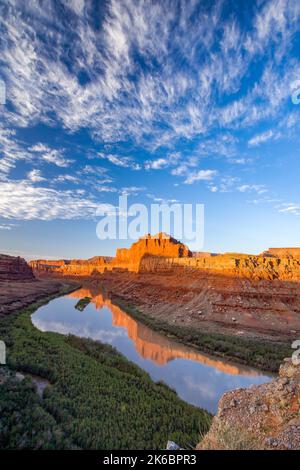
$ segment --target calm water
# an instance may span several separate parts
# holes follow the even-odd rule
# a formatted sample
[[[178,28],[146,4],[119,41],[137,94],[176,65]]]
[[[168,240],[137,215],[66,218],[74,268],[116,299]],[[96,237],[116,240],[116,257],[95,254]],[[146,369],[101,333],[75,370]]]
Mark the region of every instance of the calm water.
[[[181,398],[190,403],[215,413],[219,398],[226,391],[242,387],[247,387],[269,381],[271,377],[253,369],[227,362],[221,359],[203,354],[175,342],[139,323],[102,295],[100,290],[93,287],[80,289],[69,295],[54,300],[37,310],[32,316],[32,321],[35,326],[42,331],[50,331],[90,338],[112,345],[127,358],[148,372],[154,381],[162,380],[175,390]],[[92,297],[92,302],[81,312],[74,308],[79,299],[86,296]]]

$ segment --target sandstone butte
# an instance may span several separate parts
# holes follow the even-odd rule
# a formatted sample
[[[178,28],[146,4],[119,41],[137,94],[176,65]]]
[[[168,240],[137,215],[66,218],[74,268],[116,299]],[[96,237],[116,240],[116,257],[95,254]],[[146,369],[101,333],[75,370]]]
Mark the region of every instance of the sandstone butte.
[[[107,271],[126,271],[136,273],[173,273],[187,270],[195,272],[199,271],[222,275],[260,280],[272,280],[276,279],[285,280],[300,280],[300,248],[272,248],[259,255],[252,255],[233,253],[218,254],[206,253],[192,253],[187,246],[168,235],[160,233],[154,236],[148,235],[140,239],[129,248],[117,249],[116,257],[97,256],[87,260],[34,260],[29,263],[34,271],[41,274],[65,276],[96,276]]]

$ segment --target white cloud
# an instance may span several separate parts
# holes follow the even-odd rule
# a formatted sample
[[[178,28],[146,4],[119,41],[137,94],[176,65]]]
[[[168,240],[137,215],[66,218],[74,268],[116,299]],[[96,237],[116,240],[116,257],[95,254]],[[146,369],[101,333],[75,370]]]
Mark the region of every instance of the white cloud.
[[[213,179],[217,174],[217,171],[213,170],[199,170],[199,171],[192,173],[189,175],[188,176],[184,182],[186,184],[192,184],[196,181],[209,181]]]
[[[137,163],[135,163],[131,157],[122,157],[115,155],[107,154],[101,154],[100,152],[99,157],[107,160],[111,163],[117,166],[119,166],[125,168],[129,168],[133,170],[139,170],[141,169],[141,165]]]
[[[253,192],[253,191],[259,194],[262,194],[267,192],[267,190],[265,186],[264,185],[250,184],[245,184],[243,185],[242,185],[237,188],[239,192],[245,193],[246,192]]]
[[[271,130],[269,130],[265,132],[257,135],[251,138],[248,142],[249,145],[252,146],[258,146],[258,145],[267,141],[273,138],[274,136],[274,132]]]
[[[216,186],[211,186],[210,189],[210,191],[214,193],[214,192],[218,192],[218,187]]]
[[[78,193],[71,191],[60,191],[48,188],[33,186],[29,181],[21,180],[22,181],[0,182],[0,217],[10,219],[32,220],[37,219],[42,220],[65,219],[91,219],[95,216],[98,204],[93,198],[86,198],[82,197],[82,193]]]
[[[80,178],[76,176],[68,174],[60,174],[62,175],[58,175],[55,179],[55,183],[56,182],[60,183],[69,182],[77,184],[80,182]]]
[[[136,195],[141,192],[145,190],[146,189],[145,187],[131,186],[129,187],[124,187],[120,189],[120,193],[123,195],[132,195],[132,196]]]
[[[11,230],[15,227],[17,226],[14,224],[6,224],[0,223],[0,230],[6,231],[10,231]]]
[[[279,212],[281,213],[290,214],[298,216],[300,216],[300,203],[285,203],[279,208]]]
[[[38,122],[49,124],[58,123],[70,131],[86,128],[90,129],[94,137],[105,142],[123,141],[127,138],[150,148],[165,145],[174,147],[179,138],[193,139],[214,126],[254,122],[269,114],[274,107],[284,105],[283,96],[287,96],[287,81],[297,73],[297,61],[286,67],[286,75],[272,71],[275,83],[268,79],[255,83],[246,96],[219,109],[215,100],[216,94],[230,94],[238,90],[252,62],[263,53],[268,45],[274,43],[281,52],[276,58],[277,64],[284,57],[282,51],[288,51],[299,21],[300,7],[294,0],[271,0],[258,5],[256,17],[246,32],[234,16],[222,21],[222,2],[217,1],[210,4],[190,2],[178,10],[171,2],[157,2],[149,8],[147,2],[110,0],[103,6],[101,27],[94,29],[90,11],[81,0],[64,0],[65,5],[75,13],[70,19],[70,28],[65,27],[64,18],[58,16],[55,2],[40,3],[36,2],[8,2],[7,13],[3,20],[3,49],[1,53],[10,99],[15,112],[5,112],[6,119],[12,124],[25,127]],[[256,102],[258,86],[267,100],[260,107]],[[78,77],[83,70],[88,79],[82,84]],[[59,160],[53,153],[47,156],[51,162]],[[65,45],[72,41],[72,50],[65,51]],[[215,37],[220,38],[220,45],[216,48]],[[72,67],[65,66],[71,58]],[[271,64],[267,57],[266,68]],[[155,62],[157,69],[150,67]]]
[[[68,167],[73,161],[64,157],[63,157],[62,153],[63,152],[56,149],[52,149],[46,145],[41,143],[37,143],[39,144],[34,145],[30,150],[35,153],[37,153],[40,159],[52,164],[53,164],[59,167]]]
[[[150,170],[150,169],[155,170],[157,170],[165,168],[170,165],[168,159],[164,158],[158,158],[158,159],[150,161],[145,162],[145,169]]]
[[[39,182],[44,181],[47,179],[43,177],[40,170],[34,169],[30,171],[29,171],[27,175],[29,180],[33,182]]]

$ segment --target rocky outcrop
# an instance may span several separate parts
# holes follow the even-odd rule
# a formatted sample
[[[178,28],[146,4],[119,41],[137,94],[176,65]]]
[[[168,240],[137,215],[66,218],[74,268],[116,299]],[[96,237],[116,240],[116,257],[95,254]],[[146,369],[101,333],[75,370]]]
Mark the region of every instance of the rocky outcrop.
[[[87,260],[76,259],[68,260],[34,260],[29,262],[31,268],[37,272],[44,274],[50,274],[68,276],[91,276],[96,274],[103,273],[109,264],[111,257],[106,257],[96,256]]]
[[[239,389],[225,393],[219,403],[217,414],[214,418],[209,432],[199,445],[198,449],[289,449],[300,450],[300,366],[293,365],[291,358],[286,360],[280,369],[278,378],[265,384],[246,389]]]
[[[270,248],[261,255],[266,256],[268,256],[278,258],[299,258],[300,260],[300,248]]]
[[[158,273],[179,272],[183,270],[198,271],[256,280],[300,280],[300,257],[295,256],[300,249],[280,249],[280,252],[275,249],[271,249],[263,256],[258,256],[232,253],[224,254],[200,253],[197,257],[183,244],[168,235],[161,233],[155,236],[148,235],[140,239],[129,248],[118,249],[115,258],[97,257],[87,260],[59,260],[55,261],[41,260],[33,261],[29,264],[35,270],[42,273],[72,276],[90,276],[100,274],[106,271],[115,270],[121,270],[139,273]],[[279,253],[286,256],[279,257]],[[272,254],[276,252],[278,255]]]
[[[100,274],[107,270],[111,270],[120,269],[135,272],[139,272],[141,261],[145,258],[151,257],[158,258],[177,258],[179,259],[192,257],[192,253],[186,246],[165,233],[160,233],[154,236],[148,235],[142,238],[132,245],[129,249],[123,248],[117,250],[115,258],[97,256],[88,260],[35,260],[30,262],[30,266],[36,271],[42,273],[63,275],[70,276],[88,276]]]
[[[34,278],[32,269],[23,258],[10,256],[8,255],[0,254],[0,281],[15,280],[15,281],[22,280],[22,281],[27,280],[33,280]]]
[[[118,264],[125,263],[139,262],[145,256],[163,257],[176,258],[191,257],[192,253],[188,248],[188,247],[165,233],[160,233],[154,236],[149,234],[146,236],[140,239],[129,248],[117,249],[115,262]]]
[[[196,270],[236,277],[247,278],[255,280],[272,280],[276,279],[287,280],[300,280],[300,259],[288,258],[280,258],[274,259],[267,257],[263,257],[247,255],[234,255],[226,254],[210,257],[194,258],[160,258],[156,257],[142,258],[139,267],[139,272],[170,272],[179,268],[185,268],[191,270]]]

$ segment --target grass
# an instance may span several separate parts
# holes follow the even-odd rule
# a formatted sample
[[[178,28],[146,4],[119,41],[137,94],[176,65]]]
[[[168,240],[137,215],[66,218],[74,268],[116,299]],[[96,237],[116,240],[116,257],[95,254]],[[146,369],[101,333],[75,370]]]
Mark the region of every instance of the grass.
[[[227,424],[222,423],[214,427],[214,431],[212,434],[211,432],[206,435],[198,446],[199,450],[263,450],[263,446],[259,442],[257,436],[243,428],[234,427]]]
[[[86,339],[37,330],[32,324],[30,316],[43,303],[40,302],[23,311],[0,319],[0,338],[6,342],[7,350],[8,371],[21,371],[36,375],[48,380],[51,385],[46,388],[42,399],[38,397],[33,384],[29,378],[17,383],[13,375],[0,388],[0,411],[1,415],[0,438],[0,448],[15,448],[46,449],[53,448],[112,449],[163,449],[169,439],[184,447],[196,446],[200,435],[208,430],[211,417],[207,412],[183,402],[172,390],[160,383],[156,384],[150,378],[148,374],[129,361],[110,346]]]
[[[167,322],[149,315],[145,315],[133,306],[126,304],[116,297],[113,297],[113,302],[125,311],[132,317],[148,326],[154,330],[185,344],[185,345],[193,347],[202,352],[210,353],[219,356],[236,361],[243,364],[258,368],[262,370],[273,372],[277,372],[284,358],[291,356],[291,350],[290,345],[284,342],[244,338],[222,333],[208,333],[194,327],[171,324]]]

